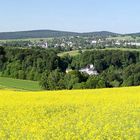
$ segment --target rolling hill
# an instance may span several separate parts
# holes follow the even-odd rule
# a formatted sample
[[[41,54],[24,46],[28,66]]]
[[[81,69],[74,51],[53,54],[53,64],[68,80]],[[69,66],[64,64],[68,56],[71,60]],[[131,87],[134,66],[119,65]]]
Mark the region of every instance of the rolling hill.
[[[15,79],[3,77],[0,77],[0,89],[13,89],[18,90],[33,91],[37,91],[41,90],[41,87],[40,87],[38,82],[34,81],[26,80]]]
[[[0,35],[0,40],[13,39],[19,39],[34,38],[47,38],[56,37],[71,36],[96,36],[103,37],[116,36],[119,34],[110,32],[107,31],[95,32],[80,33],[74,32],[59,31],[53,30],[52,30],[34,30],[30,31],[26,31],[10,32],[1,32]]]
[[[132,36],[140,36],[140,32],[136,33],[127,34],[129,37],[129,35]]]

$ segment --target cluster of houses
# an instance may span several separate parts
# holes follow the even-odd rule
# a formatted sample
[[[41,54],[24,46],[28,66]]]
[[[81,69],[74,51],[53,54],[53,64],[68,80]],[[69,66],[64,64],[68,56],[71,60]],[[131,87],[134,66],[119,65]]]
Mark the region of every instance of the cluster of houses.
[[[16,43],[21,45],[22,46],[27,46],[31,47],[32,46],[46,48],[51,47],[58,48],[56,47],[61,47],[66,49],[67,48],[72,50],[77,49],[87,48],[95,46],[102,46],[106,47],[113,46],[140,46],[140,38],[139,40],[133,39],[129,40],[127,39],[123,39],[121,40],[117,38],[108,38],[86,37],[80,37],[76,36],[78,37],[68,37],[56,38],[45,40],[47,39],[43,39],[32,41],[28,40],[30,41],[11,41],[11,45],[9,41],[7,42],[0,42],[0,46],[6,45],[10,46]]]
[[[113,45],[118,46],[140,46],[140,42],[134,41],[130,40],[132,41],[122,40],[124,41],[120,40],[116,40],[104,39],[96,39],[90,40],[90,39],[88,40],[87,38],[86,42],[87,44],[95,46],[98,45],[102,45],[106,47],[109,46],[115,46]],[[54,48],[56,48],[60,46],[64,48],[69,46],[71,48],[76,47],[74,46],[78,46],[75,43],[75,42],[68,40],[64,40],[64,39],[62,40],[58,40],[57,44],[56,41],[54,44],[53,42],[51,43]],[[48,48],[48,47],[50,43],[46,41],[42,41],[38,42],[35,42],[28,45],[29,46],[36,46],[44,48]],[[86,44],[77,43],[79,44],[79,48],[82,48],[81,45],[85,45]]]
[[[99,39],[95,40],[91,40],[91,44],[94,45],[103,44],[105,46],[110,46],[111,45],[112,46],[114,45],[119,46],[140,46],[140,42],[131,40],[130,41],[126,40],[115,40],[111,39],[113,40],[107,39]]]
[[[40,42],[29,43],[28,46],[30,47],[35,46],[35,47],[48,48],[48,42],[44,41]]]
[[[112,40],[108,39],[110,40],[106,39],[97,39],[89,40],[91,39],[87,40],[89,39],[85,40],[87,44],[95,46],[98,45],[102,45],[106,47],[111,46],[115,46],[113,45],[118,46],[140,46],[140,42],[134,41],[130,40],[132,41],[122,40],[124,41],[120,40]],[[78,45],[75,44],[75,42],[68,40],[64,40],[65,39],[61,40],[58,40],[58,42],[52,43],[51,43],[54,48],[56,48],[60,46],[64,48],[70,46],[68,47],[72,48],[74,47]],[[43,42],[33,43],[35,44],[29,44],[31,47],[31,45],[40,47],[44,48],[48,48],[49,44],[48,46],[49,42],[45,41],[41,41]],[[83,48],[81,46],[81,44],[81,43],[77,43],[79,44],[79,48]],[[82,44],[83,45],[84,45],[86,44]]]

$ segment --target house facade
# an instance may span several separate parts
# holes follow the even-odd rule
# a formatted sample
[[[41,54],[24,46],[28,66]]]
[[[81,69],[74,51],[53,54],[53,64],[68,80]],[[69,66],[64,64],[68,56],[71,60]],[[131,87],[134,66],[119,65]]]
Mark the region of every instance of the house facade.
[[[86,66],[88,67],[80,69],[79,72],[88,74],[89,75],[98,75],[98,73],[93,64],[88,65]]]

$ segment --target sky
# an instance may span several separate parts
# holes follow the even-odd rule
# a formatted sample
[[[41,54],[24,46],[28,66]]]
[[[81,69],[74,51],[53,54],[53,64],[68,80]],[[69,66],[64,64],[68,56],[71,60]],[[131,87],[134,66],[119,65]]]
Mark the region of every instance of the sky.
[[[78,32],[106,31],[109,31],[119,33],[127,33],[140,32],[140,20],[139,16],[140,12],[140,0],[0,0],[0,32],[17,31],[32,30],[45,29],[58,30]]]

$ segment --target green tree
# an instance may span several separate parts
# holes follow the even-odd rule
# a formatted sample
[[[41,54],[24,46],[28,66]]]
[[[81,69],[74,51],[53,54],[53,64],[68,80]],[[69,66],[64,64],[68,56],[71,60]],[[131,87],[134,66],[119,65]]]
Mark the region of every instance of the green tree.
[[[49,90],[48,79],[49,74],[50,72],[46,70],[47,71],[44,71],[41,77],[41,79],[39,83],[42,88],[46,90]]]
[[[5,57],[6,53],[3,47],[0,47],[0,69],[1,71],[6,60],[6,55]]]
[[[53,71],[48,75],[48,81],[47,79],[49,89],[52,90],[56,90],[65,88],[64,87],[62,78],[63,79],[64,78],[64,74],[61,72],[59,72],[61,71],[57,69]]]
[[[69,72],[69,73],[65,75],[64,81],[66,89],[72,89],[73,88],[75,84],[82,82],[82,79],[83,77],[79,71],[73,71]]]

